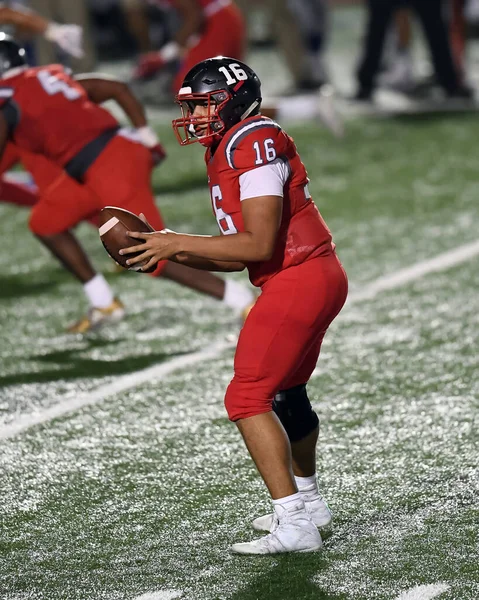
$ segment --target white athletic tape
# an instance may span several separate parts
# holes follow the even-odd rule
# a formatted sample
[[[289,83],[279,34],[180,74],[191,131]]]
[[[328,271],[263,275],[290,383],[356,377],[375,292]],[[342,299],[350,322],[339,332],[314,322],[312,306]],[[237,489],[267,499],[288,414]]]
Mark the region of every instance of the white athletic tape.
[[[119,219],[115,217],[112,217],[105,223],[99,228],[99,233],[100,237],[101,237],[109,231],[118,223],[119,223]]]

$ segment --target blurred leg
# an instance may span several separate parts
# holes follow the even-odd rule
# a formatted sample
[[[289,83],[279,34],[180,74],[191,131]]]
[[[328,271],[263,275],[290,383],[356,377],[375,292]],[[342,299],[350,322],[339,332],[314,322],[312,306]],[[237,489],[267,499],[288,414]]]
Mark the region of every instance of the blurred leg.
[[[389,0],[385,3],[384,0],[368,0],[368,20],[364,42],[362,59],[357,72],[359,87],[358,96],[368,98],[372,92],[375,86],[375,80],[379,70],[387,31],[390,25],[396,4],[395,0]]]
[[[454,92],[459,86],[459,76],[454,64],[446,24],[443,17],[442,10],[442,3],[437,0],[410,0],[418,14],[427,39],[437,79],[442,87],[449,93]]]
[[[306,48],[296,15],[291,12],[287,0],[267,0],[265,2],[269,9],[273,21],[273,25],[278,45],[284,56],[288,68],[293,78],[295,86],[299,88],[312,84],[313,80],[313,75],[306,51]]]
[[[138,46],[138,50],[142,53],[148,52],[152,50],[150,37],[148,15],[147,17],[146,6],[143,0],[122,0],[122,6],[125,13],[127,25],[130,32],[134,37]]]

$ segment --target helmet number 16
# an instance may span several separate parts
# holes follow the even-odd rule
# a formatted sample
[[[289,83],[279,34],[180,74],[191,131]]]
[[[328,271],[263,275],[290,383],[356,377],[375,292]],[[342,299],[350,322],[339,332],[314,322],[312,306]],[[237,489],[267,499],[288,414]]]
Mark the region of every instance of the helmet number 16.
[[[228,66],[230,67],[222,66],[217,69],[226,77],[226,85],[232,85],[240,81],[248,80],[248,76],[244,69],[237,63],[232,63]]]

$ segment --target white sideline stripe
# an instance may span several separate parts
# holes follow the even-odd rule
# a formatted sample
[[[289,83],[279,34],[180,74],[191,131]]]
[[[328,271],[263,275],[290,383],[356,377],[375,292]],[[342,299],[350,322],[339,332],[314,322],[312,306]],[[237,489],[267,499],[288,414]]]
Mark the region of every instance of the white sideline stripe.
[[[235,347],[235,342],[217,341],[208,347],[191,354],[178,357],[167,362],[116,378],[114,382],[102,385],[98,388],[76,398],[65,398],[53,406],[34,414],[22,415],[18,418],[0,427],[0,440],[8,439],[32,427],[49,421],[75,411],[81,408],[98,403],[111,395],[121,393],[142,384],[150,379],[157,379],[165,377],[175,371],[206,360],[218,357],[223,351]],[[349,296],[346,306],[372,299],[383,291],[394,289],[421,278],[429,273],[441,271],[465,262],[479,254],[479,240],[441,254],[433,258],[415,264],[408,268],[402,269],[390,275],[382,277],[365,286],[362,290]]]
[[[41,424],[102,401],[108,397],[131,389],[151,379],[160,379],[177,370],[188,367],[205,360],[217,358],[225,350],[234,347],[234,342],[227,341],[215,342],[208,347],[196,352],[174,358],[167,362],[116,378],[113,382],[99,386],[98,388],[74,398],[64,398],[56,404],[37,413],[24,415],[0,428],[0,440],[8,439],[33,426]]]
[[[451,587],[447,584],[433,584],[429,585],[423,585],[417,586],[405,592],[402,592],[395,600],[430,600],[440,595],[449,589]]]
[[[99,236],[101,237],[116,225],[119,221],[120,220],[116,217],[111,217],[108,221],[103,224],[99,229]]]
[[[159,591],[149,592],[142,595],[134,598],[134,600],[173,600],[180,597],[183,593],[175,590],[161,590]]]
[[[357,292],[348,299],[347,304],[358,303],[375,297],[381,292],[397,288],[421,278],[426,275],[435,272],[443,271],[467,261],[471,259],[479,254],[479,240],[458,247],[452,250],[440,254],[433,258],[422,261],[415,264],[410,267],[398,270],[394,273],[379,278],[375,281],[365,286],[363,290]]]

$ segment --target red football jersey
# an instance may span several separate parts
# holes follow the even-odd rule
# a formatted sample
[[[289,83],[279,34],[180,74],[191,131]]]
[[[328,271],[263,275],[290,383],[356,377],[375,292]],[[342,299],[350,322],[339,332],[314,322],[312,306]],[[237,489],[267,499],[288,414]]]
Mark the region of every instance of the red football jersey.
[[[298,154],[293,140],[271,119],[259,115],[242,121],[227,133],[213,152],[208,148],[205,156],[212,203],[213,208],[221,233],[227,235],[244,231],[240,195],[240,178],[242,174],[278,159],[287,163],[290,173],[283,189],[283,214],[274,252],[272,258],[267,261],[247,264],[251,282],[256,286],[260,286],[279,271],[319,256],[330,254],[333,250],[331,234],[309,194],[307,172]]]
[[[61,65],[24,69],[10,77],[0,80],[0,106],[10,101],[17,110],[17,124],[13,132],[12,141],[21,149],[44,156],[62,167],[87,144],[105,131],[119,126],[115,118],[106,110],[89,100],[84,88],[70,76],[68,71]]]

